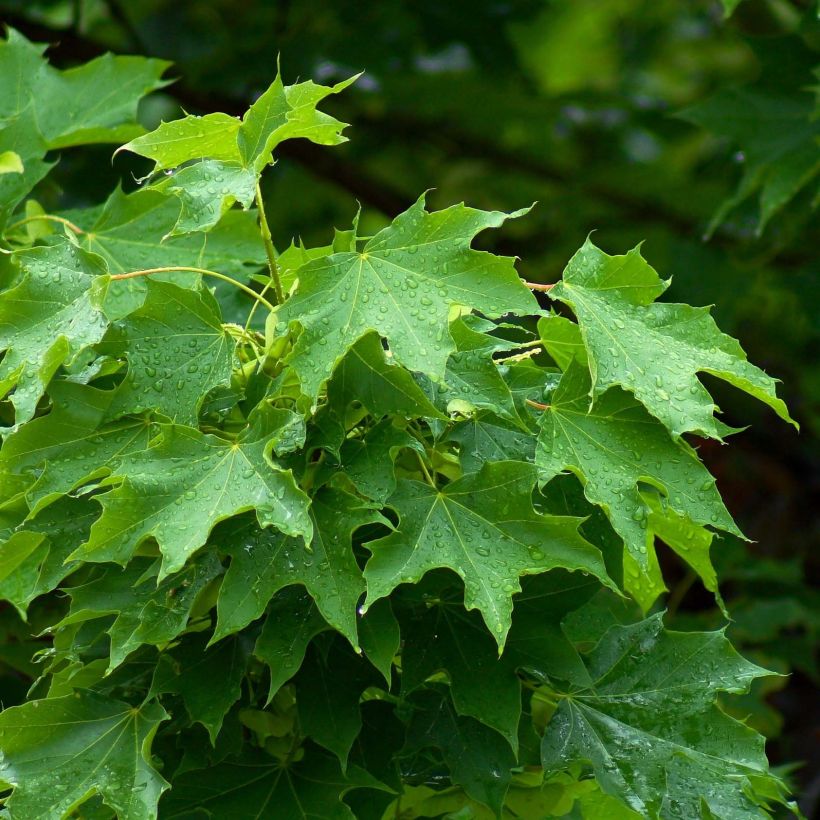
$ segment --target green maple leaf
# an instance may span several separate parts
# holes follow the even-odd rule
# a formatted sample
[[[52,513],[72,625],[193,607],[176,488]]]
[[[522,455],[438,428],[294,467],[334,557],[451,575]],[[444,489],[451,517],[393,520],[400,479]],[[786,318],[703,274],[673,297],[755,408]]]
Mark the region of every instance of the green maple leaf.
[[[0,495],[8,499],[22,491],[33,516],[44,506],[88,481],[108,475],[120,457],[148,448],[150,427],[144,419],[125,419],[107,424],[103,424],[115,391],[101,391],[85,385],[55,381],[50,385],[49,392],[53,405],[51,413],[28,422],[6,438],[0,451]]]
[[[590,395],[593,401],[615,384],[630,392],[677,437],[688,431],[720,439],[721,429],[713,414],[716,409],[709,394],[697,378],[699,372],[711,374],[741,389],[770,406],[783,419],[791,421],[785,404],[776,396],[774,379],[749,362],[737,341],[719,331],[707,308],[653,302],[669,286],[642,257],[638,248],[623,256],[609,256],[588,240],[567,265],[562,280],[550,290],[550,296],[570,306],[575,314],[587,352],[592,380]]]
[[[382,599],[369,608],[359,623],[359,636],[362,649],[366,657],[383,676],[386,684],[390,686],[392,678],[392,667],[401,645],[401,634],[399,624],[393,612],[389,599]]]
[[[100,308],[108,280],[101,259],[65,243],[55,247],[39,247],[16,254],[22,277],[20,283],[0,295],[0,349],[6,352],[0,366],[0,380],[17,387],[11,398],[18,424],[30,419],[51,378],[61,365],[70,363],[79,353],[101,340],[108,324]]]
[[[154,171],[174,168],[196,160],[173,173],[172,179],[162,179],[155,187],[177,196],[182,202],[181,214],[169,235],[209,230],[236,201],[247,210],[255,197],[258,177],[272,159],[275,148],[286,139],[305,138],[322,145],[335,145],[347,140],[341,134],[346,124],[317,110],[316,106],[326,97],[340,92],[356,80],[356,76],[330,87],[318,86],[311,81],[285,87],[279,75],[274,82],[247,111],[242,120],[219,113],[187,117],[161,125],[152,132],[129,142],[121,148],[154,160]]]
[[[181,204],[179,218],[167,236],[172,237],[211,229],[236,202],[248,211],[256,194],[257,177],[252,171],[237,163],[229,163],[211,159],[202,159],[180,169],[153,187],[178,197]]]
[[[12,817],[60,818],[95,794],[100,795],[122,820],[151,820],[157,816],[157,802],[168,784],[151,765],[151,744],[158,725],[169,717],[157,703],[148,703],[138,708],[91,692],[79,691],[72,695],[45,700],[36,700],[4,710],[0,716],[0,744],[5,755],[0,768],[0,780],[15,788],[5,803]]]
[[[522,592],[517,596],[512,625],[503,655],[499,658],[496,645],[476,614],[464,611],[460,595],[451,590],[423,590],[421,607],[415,607],[402,623],[402,632],[405,637],[401,656],[402,692],[406,695],[416,690],[437,673],[447,672],[453,705],[459,715],[472,717],[499,733],[517,754],[519,746],[519,726],[522,710],[519,671],[531,668],[561,670],[567,675],[576,675],[583,671],[574,648],[560,630],[560,620],[570,611],[581,606],[601,586],[596,579],[555,570],[549,573],[526,578]]]
[[[576,360],[583,365],[588,366],[588,358],[580,330],[577,324],[562,316],[554,314],[538,320],[538,332],[546,350],[562,370],[566,370],[572,361]]]
[[[589,762],[603,791],[616,796],[643,817],[675,818],[707,816],[701,806],[708,806],[709,817],[722,819],[767,816],[751,799],[751,779],[768,779],[763,738],[751,729],[727,716],[715,703],[718,692],[745,692],[752,680],[768,673],[740,657],[722,633],[678,633],[664,630],[660,614],[634,625],[612,627],[585,660],[590,682],[582,681],[558,693],[559,705],[544,734],[541,747],[542,761],[546,772],[561,771],[574,762]]]
[[[112,274],[163,266],[191,266],[217,269],[232,276],[241,277],[248,269],[265,265],[265,253],[254,214],[236,211],[226,214],[221,224],[206,236],[165,237],[179,218],[180,202],[151,188],[137,190],[127,194],[117,187],[100,207],[61,212],[63,216],[85,231],[75,238],[81,246],[103,257]],[[197,282],[196,275],[182,273],[160,274],[154,277],[178,283],[182,281]],[[137,279],[111,282],[112,288],[145,283]]]
[[[332,87],[319,86],[310,81],[286,87],[278,77],[248,110],[242,120],[220,113],[212,113],[202,117],[192,116],[162,124],[155,130],[131,141],[121,148],[141,155],[155,161],[155,171],[177,167],[190,160],[208,158],[224,162],[234,162],[259,174],[271,160],[272,150],[285,139],[303,137],[322,144],[337,144],[346,140],[340,133],[346,125],[316,110],[316,105],[328,96],[338,93],[355,81],[353,77]]]
[[[117,567],[107,567],[91,581],[66,589],[71,598],[71,606],[67,615],[54,628],[59,629],[70,625],[111,615],[116,616],[106,631],[110,638],[108,671],[113,670],[123,662],[130,653],[144,644],[162,645],[175,638],[185,629],[192,608],[198,596],[209,583],[221,573],[221,566],[213,554],[207,553],[188,563],[180,572],[157,581],[158,563],[150,559],[137,558],[124,569]]]
[[[172,789],[162,802],[161,811],[163,818],[191,817],[193,812],[215,818],[227,817],[244,820],[268,816],[283,820],[355,820],[355,816],[342,799],[350,790],[361,788],[385,790],[383,785],[361,768],[351,765],[342,773],[338,762],[332,755],[318,749],[308,747],[302,760],[286,765],[259,750],[250,752],[240,759],[228,759],[211,768],[186,773],[174,780]]]
[[[362,728],[362,721],[359,704],[364,690],[379,683],[375,670],[346,645],[337,639],[325,653],[315,646],[311,647],[295,680],[300,730],[314,741],[335,754],[345,770],[351,749]]]
[[[523,215],[526,210],[508,214],[480,211],[460,205],[432,213],[425,212],[423,195],[412,207],[366,243],[362,252],[340,252],[311,262],[301,268],[295,292],[278,311],[279,326],[295,322],[302,328],[288,361],[296,371],[307,394],[315,397],[344,353],[371,330],[385,338],[396,361],[408,368],[442,381],[448,357],[456,349],[448,328],[451,305],[463,305],[494,317],[509,312],[531,313],[538,308],[534,299],[518,277],[512,259],[470,249],[470,242],[482,229],[500,226],[506,219]]]
[[[216,522],[254,508],[261,527],[272,526],[294,536],[311,537],[312,525],[307,514],[308,499],[296,486],[290,473],[281,469],[270,458],[271,437],[275,435],[274,421],[262,405],[243,435],[233,443],[185,426],[162,424],[160,440],[147,450],[120,458],[116,475],[124,477],[121,484],[109,492],[97,497],[103,508],[101,517],[92,528],[89,539],[72,557],[92,562],[113,561],[125,565],[142,542],[149,537],[155,538],[164,557],[160,578],[178,570],[205,541]]]
[[[468,609],[479,609],[499,648],[503,649],[510,623],[513,595],[521,590],[519,576],[540,573],[559,567],[590,573],[611,586],[599,552],[578,535],[579,519],[540,515],[533,509],[531,497],[535,478],[535,466],[518,462],[499,462],[485,465],[480,472],[467,475],[439,490],[418,481],[402,480],[388,503],[400,516],[399,528],[390,535],[366,545],[372,554],[365,568],[367,595],[365,608],[403,583],[417,582],[430,570],[444,566],[457,573],[465,583],[464,605]]]
[[[344,635],[357,650],[356,607],[365,585],[352,551],[352,534],[358,527],[383,520],[375,508],[340,490],[325,489],[313,498],[310,512],[313,535],[309,551],[296,539],[249,524],[238,530],[231,528],[217,534],[213,540],[231,556],[231,562],[220,590],[217,606],[217,623],[213,641],[242,628],[262,614],[267,604],[278,590],[293,584],[302,584],[312,596],[325,620]]]
[[[42,57],[47,46],[30,42],[15,30],[10,28],[6,41],[0,41],[0,75],[5,79],[0,88],[0,120],[11,120],[29,106],[33,108],[38,130],[49,149],[101,142],[117,142],[144,130],[136,123],[137,103],[142,96],[166,85],[160,78],[170,64],[165,61],[140,57],[104,55],[79,66],[63,71],[52,68]]]
[[[202,724],[209,733],[211,744],[215,745],[225,717],[233,704],[239,699],[249,653],[246,639],[241,636],[236,636],[222,642],[217,647],[206,647],[207,636],[201,634],[187,635],[177,647],[161,655],[155,670],[150,691],[151,695],[174,693],[181,696],[192,721]]]
[[[465,415],[474,415],[477,410],[485,410],[523,429],[527,428],[516,407],[515,398],[498,365],[492,358],[494,353],[515,347],[515,343],[488,335],[473,328],[467,320],[478,320],[476,316],[465,316],[450,323],[450,332],[456,347],[447,362],[444,384],[431,384],[430,389],[439,405],[451,412],[459,412]],[[485,320],[488,329],[496,326]]]
[[[160,78],[170,64],[164,61],[133,56],[113,56],[108,54],[62,72],[51,67],[42,56],[46,46],[32,43],[13,29],[8,29],[7,40],[0,40],[0,133],[0,145],[7,144],[20,156],[24,167],[22,173],[0,175],[0,222],[4,222],[17,204],[52,167],[42,160],[48,150],[93,143],[119,142],[141,133],[143,129],[135,122],[139,98],[166,85]]]
[[[405,643],[402,652],[402,692],[408,694],[419,688],[436,673],[446,671],[450,685],[453,705],[459,715],[472,717],[498,732],[507,742],[514,752],[518,752],[518,730],[521,713],[521,686],[514,669],[504,660],[499,659],[496,644],[474,613],[465,612],[461,601],[443,599],[440,595],[435,598],[437,604],[426,607],[404,622]],[[505,648],[504,659],[510,653],[510,637]]]
[[[192,291],[165,282],[149,281],[147,285],[147,295],[142,306],[113,326],[97,349],[110,356],[125,355],[128,361],[128,372],[112,401],[106,417],[113,419],[125,414],[153,410],[174,421],[192,425],[196,423],[200,406],[206,394],[215,387],[230,384],[235,342],[222,326],[218,303],[208,290]]]
[[[654,534],[659,535],[698,571],[709,589],[716,591],[715,577],[707,554],[711,538],[695,537],[706,525],[741,535],[717,492],[714,479],[685,442],[674,440],[662,424],[654,419],[630,395],[616,388],[607,392],[589,409],[590,376],[585,369],[572,363],[553,394],[549,408],[542,415],[536,457],[541,481],[545,483],[564,470],[571,470],[582,482],[587,499],[603,509],[625,544],[624,566],[626,587],[646,610],[665,589],[654,548]],[[678,537],[664,525],[665,515],[659,503],[651,507],[641,493],[641,485],[648,485],[663,494],[664,505],[691,527],[691,537]]]

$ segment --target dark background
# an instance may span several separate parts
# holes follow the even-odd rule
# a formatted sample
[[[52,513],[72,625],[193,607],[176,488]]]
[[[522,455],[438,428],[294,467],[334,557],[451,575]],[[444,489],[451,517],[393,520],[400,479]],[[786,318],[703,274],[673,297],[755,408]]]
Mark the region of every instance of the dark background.
[[[714,212],[736,189],[749,157],[744,144],[789,137],[780,123],[762,123],[740,111],[723,135],[703,129],[677,114],[730,88],[744,86],[787,105],[806,100],[816,79],[820,30],[811,4],[781,0],[746,0],[727,22],[720,2],[665,0],[378,0],[196,0],[0,0],[0,18],[34,40],[54,43],[49,58],[62,68],[108,50],[167,58],[178,81],[143,106],[145,125],[180,115],[217,110],[240,113],[274,78],[278,55],[286,83],[309,78],[327,83],[366,71],[354,88],[324,107],[351,124],[348,143],[332,150],[300,142],[286,143],[266,181],[267,213],[280,248],[299,235],[307,244],[328,242],[333,227],[347,227],[361,202],[363,234],[379,227],[430,187],[433,208],[464,200],[479,208],[512,210],[538,200],[535,211],[484,241],[487,248],[521,257],[520,270],[529,281],[555,282],[567,260],[593,228],[597,245],[618,254],[644,240],[643,253],[664,277],[673,276],[669,300],[713,305],[721,329],[739,338],[753,361],[784,381],[782,392],[803,428],[800,436],[746,396],[717,383],[709,385],[730,424],[753,424],[726,445],[696,441],[739,523],[753,543],[717,540],[713,555],[732,616],[731,637],[753,660],[790,676],[768,679],[733,709],[767,735],[774,765],[801,764],[791,772],[807,814],[816,813],[820,795],[820,705],[816,651],[820,620],[818,577],[818,430],[820,426],[820,334],[817,259],[816,181],[802,189],[760,232],[755,198],[732,210],[708,240],[704,238]],[[48,208],[97,203],[121,177],[128,188],[141,168],[120,156],[112,165],[108,148],[64,155],[51,187],[37,194]],[[723,623],[712,599],[678,567],[668,567],[670,624],[690,629]]]

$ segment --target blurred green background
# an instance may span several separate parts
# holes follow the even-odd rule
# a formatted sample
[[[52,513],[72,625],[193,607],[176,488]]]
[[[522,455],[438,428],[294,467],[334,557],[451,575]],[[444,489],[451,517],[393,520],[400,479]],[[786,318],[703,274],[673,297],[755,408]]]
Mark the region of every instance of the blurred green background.
[[[816,650],[820,623],[818,539],[820,374],[817,184],[820,166],[816,91],[820,30],[815,3],[786,0],[744,0],[727,21],[723,3],[697,0],[379,0],[0,0],[0,19],[35,40],[54,43],[49,58],[62,68],[109,50],[168,58],[179,80],[144,105],[141,116],[148,127],[186,112],[241,111],[272,81],[279,57],[286,82],[310,78],[327,84],[364,70],[361,80],[325,108],[350,124],[348,144],[333,149],[288,142],[264,189],[277,246],[299,236],[307,243],[326,244],[334,227],[348,227],[360,202],[364,234],[378,228],[428,188],[433,208],[461,201],[487,209],[515,209],[537,201],[535,211],[485,241],[485,247],[521,257],[520,271],[530,281],[553,282],[589,231],[596,230],[595,242],[612,254],[644,241],[643,255],[672,283],[669,300],[712,305],[721,328],[740,339],[751,359],[784,382],[782,391],[803,429],[800,436],[737,391],[709,383],[728,423],[753,418],[753,426],[723,446],[697,442],[730,508],[753,543],[717,540],[714,557],[734,621],[729,628],[734,641],[759,663],[791,676],[769,679],[734,709],[767,735],[774,765],[799,764],[792,774],[809,817],[820,804],[820,704]],[[49,209],[95,204],[120,180],[129,189],[144,168],[102,149],[66,154],[39,198]],[[670,565],[664,572],[675,580],[668,602],[671,626],[710,627],[723,623],[712,599],[689,577]]]

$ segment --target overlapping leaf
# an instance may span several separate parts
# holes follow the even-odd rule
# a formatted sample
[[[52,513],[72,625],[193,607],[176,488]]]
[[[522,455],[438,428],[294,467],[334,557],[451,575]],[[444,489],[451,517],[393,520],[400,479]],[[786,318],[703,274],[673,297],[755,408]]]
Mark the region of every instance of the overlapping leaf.
[[[587,500],[602,507],[627,547],[624,561],[626,586],[646,610],[665,588],[654,548],[654,534],[659,534],[701,574],[708,587],[715,591],[715,580],[708,556],[710,538],[702,529],[709,526],[739,535],[738,530],[721,499],[712,477],[689,446],[672,438],[662,424],[653,418],[628,394],[617,388],[610,389],[589,409],[590,378],[587,370],[572,363],[553,394],[549,408],[542,415],[536,458],[541,480],[545,483],[567,468],[575,473],[583,483]],[[664,515],[660,503],[652,510],[641,494],[641,484],[653,487],[663,494],[663,504],[691,526],[689,537],[676,537],[663,528]]]
[[[13,817],[61,817],[94,794],[100,794],[121,820],[149,820],[156,817],[158,799],[168,785],[151,764],[151,742],[158,726],[168,716],[156,702],[136,707],[89,692],[78,692],[74,695],[31,702],[7,709],[0,714],[0,746],[4,754],[0,769],[0,780],[16,788],[5,804]]]
[[[53,590],[80,565],[75,561],[65,561],[72,552],[87,539],[90,528],[100,512],[98,506],[89,500],[63,497],[53,505],[28,520],[0,546],[0,599],[11,602],[24,617],[29,604],[37,597]]]
[[[7,437],[0,449],[0,493],[6,500],[22,492],[33,514],[46,504],[90,480],[108,475],[122,457],[148,448],[151,427],[143,418],[126,418],[110,423],[104,423],[114,395],[114,390],[101,391],[85,385],[62,381],[54,383],[48,388],[53,407],[50,413],[32,420]]]
[[[235,636],[214,647],[207,648],[207,636],[194,634],[185,637],[178,646],[162,655],[156,667],[151,685],[151,694],[173,693],[181,696],[192,721],[200,723],[206,728],[214,745],[229,709],[239,698],[250,646],[241,636]]]
[[[478,473],[468,475],[438,490],[422,482],[403,480],[388,503],[401,516],[397,530],[387,537],[366,544],[372,555],[366,566],[367,594],[366,605],[388,594],[400,584],[419,581],[429,570],[445,566],[463,578],[465,590],[464,603],[467,609],[479,609],[499,648],[503,648],[510,625],[513,594],[520,591],[520,576],[541,573],[558,567],[588,573],[611,585],[599,552],[578,535],[579,519],[540,515],[533,510],[531,497],[536,472],[532,465],[516,462],[486,464]]]
[[[312,526],[307,514],[308,498],[296,487],[291,474],[278,467],[268,457],[270,440],[277,430],[272,425],[273,418],[262,408],[239,441],[230,442],[181,425],[162,426],[160,440],[148,450],[124,457],[119,462],[117,474],[125,476],[118,487],[101,496],[102,514],[92,529],[89,540],[72,556],[86,561],[127,563],[138,546],[149,537],[155,538],[163,555],[162,577],[178,570],[192,553],[204,544],[213,526],[222,519],[253,509],[262,527],[272,526],[288,534],[310,538]]]
[[[757,234],[761,234],[772,217],[803,189],[815,185],[820,166],[817,148],[820,129],[816,114],[816,98],[811,86],[816,56],[809,51],[806,57],[795,54],[791,44],[782,39],[768,42],[762,55],[764,64],[759,82],[746,86],[722,89],[713,96],[681,112],[679,116],[730,140],[733,146],[740,148],[743,174],[735,194],[722,203],[712,218],[708,230],[709,235],[745,200],[755,196],[758,201]],[[770,66],[779,68],[779,85],[771,83]],[[727,13],[731,13],[741,0],[723,0]]]
[[[665,631],[659,615],[645,621],[609,630],[585,660],[591,683],[581,682],[561,694],[559,704],[542,740],[542,761],[547,772],[563,770],[571,762],[589,762],[603,791],[616,796],[643,817],[676,818],[706,816],[702,806],[708,807],[708,816],[721,819],[767,816],[752,798],[751,779],[768,777],[762,737],[744,725],[726,716],[715,703],[718,692],[741,692],[766,671],[740,658],[722,633],[681,633]]]
[[[785,405],[775,394],[775,380],[749,362],[737,341],[719,331],[707,308],[695,308],[687,305],[658,303],[654,301],[668,286],[644,260],[637,248],[622,256],[609,256],[588,240],[570,261],[560,282],[551,289],[550,296],[569,305],[577,317],[582,339],[587,351],[592,381],[590,396],[595,399],[615,384],[630,392],[676,436],[689,431],[720,439],[722,430],[714,416],[715,407],[710,396],[697,377],[697,373],[708,373],[732,384],[772,407],[782,419],[791,420]]]
[[[435,418],[444,418],[406,369],[390,361],[376,333],[369,333],[357,341],[350,349],[335,369],[328,385],[328,394],[331,405],[341,416],[351,402],[359,402],[374,416],[386,415],[425,416]]]
[[[291,586],[279,591],[273,598],[268,608],[266,619],[254,648],[254,655],[268,665],[270,674],[269,702],[277,692],[300,668],[309,644],[314,636],[330,628],[327,622],[323,619],[313,598],[303,587]]]
[[[249,753],[241,760],[227,760],[214,768],[189,772],[174,780],[172,789],[162,803],[162,816],[167,818],[190,817],[192,812],[207,812],[210,817],[229,817],[244,820],[266,816],[276,816],[289,819],[308,818],[318,820],[355,820],[355,816],[342,799],[350,790],[359,788],[384,789],[383,785],[362,769],[350,765],[344,775],[334,757],[314,747],[309,749],[301,761],[287,765],[260,751]]]
[[[75,238],[80,246],[104,257],[110,273],[116,274],[159,267],[196,267],[214,270],[240,279],[246,276],[247,270],[265,264],[264,248],[253,213],[234,211],[225,214],[220,223],[206,234],[193,234],[176,237],[167,237],[180,215],[181,202],[154,189],[141,189],[127,195],[117,188],[101,207],[63,212],[63,216],[84,231]],[[142,304],[147,291],[147,279],[137,278],[111,281],[105,301],[106,315],[112,319],[122,318]],[[152,279],[172,282],[183,287],[195,287],[200,280],[199,274],[182,271],[153,273]]]
[[[311,507],[312,537],[308,549],[298,540],[270,530],[263,530],[251,524],[217,537],[216,541],[231,557],[231,563],[221,588],[217,605],[218,621],[214,636],[216,640],[241,628],[260,616],[277,591],[292,584],[302,584],[310,593],[325,620],[347,637],[354,647],[358,647],[356,623],[356,607],[365,587],[361,572],[353,555],[351,539],[353,531],[362,525],[383,520],[375,508],[346,493],[336,490],[323,490],[314,497]]]
[[[207,553],[190,562],[180,573],[166,577],[158,583],[156,562],[149,559],[135,559],[126,568],[108,567],[92,580],[68,590],[71,600],[71,607],[65,618],[56,625],[56,629],[85,621],[110,615],[116,616],[107,631],[110,638],[109,671],[115,668],[133,651],[143,644],[162,645],[177,637],[185,628],[191,610],[198,596],[209,582],[221,573],[221,566],[213,555]]]
[[[161,179],[157,187],[179,197],[183,208],[170,235],[209,230],[236,201],[247,209],[254,198],[259,174],[270,163],[276,146],[286,139],[305,138],[322,145],[334,145],[346,140],[341,134],[345,124],[317,110],[316,106],[328,96],[338,93],[351,84],[356,76],[328,88],[309,81],[285,87],[278,75],[274,82],[249,109],[241,120],[219,113],[188,117],[162,124],[154,131],[129,142],[120,149],[134,152],[155,161],[154,170],[172,169],[195,160],[174,173],[172,179]]]
[[[166,84],[160,78],[170,64],[165,61],[140,57],[105,55],[79,66],[63,71],[51,67],[43,57],[44,45],[32,43],[12,28],[8,30],[7,40],[0,40],[0,74],[4,79],[0,91],[0,153],[10,147],[22,157],[24,169],[20,175],[0,175],[0,223],[50,168],[42,159],[48,150],[93,143],[119,142],[141,133],[143,129],[136,123],[137,105],[142,97]]]
[[[440,749],[453,781],[462,787],[469,796],[490,807],[499,815],[511,778],[511,769],[515,764],[515,757],[506,744],[498,743],[498,736],[490,729],[471,718],[458,716],[446,693],[429,690],[409,700],[414,708],[404,752],[411,752],[434,746]]]

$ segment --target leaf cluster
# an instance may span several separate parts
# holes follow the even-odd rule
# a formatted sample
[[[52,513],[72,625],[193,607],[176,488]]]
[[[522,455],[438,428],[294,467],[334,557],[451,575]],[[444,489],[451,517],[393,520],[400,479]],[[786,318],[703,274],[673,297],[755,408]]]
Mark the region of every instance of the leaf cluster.
[[[25,701],[0,712],[0,778],[9,817],[184,817],[547,817],[551,816],[760,817],[785,798],[782,783],[768,771],[761,735],[725,712],[718,698],[743,692],[766,671],[739,656],[722,632],[670,632],[653,608],[666,589],[658,552],[669,550],[719,596],[709,548],[717,533],[740,535],[694,445],[693,436],[721,440],[730,434],[700,376],[717,377],[792,421],[770,378],[717,326],[707,309],[657,301],[668,285],[639,252],[611,256],[587,240],[541,304],[510,258],[473,248],[477,234],[526,215],[455,206],[429,212],[423,196],[374,236],[360,236],[358,217],[326,246],[274,248],[259,181],[282,142],[298,138],[329,146],[343,142],[344,124],[316,107],[355,79],[331,87],[275,80],[242,117],[186,115],[144,134],[134,120],[138,100],[160,85],[164,64],[140,58],[103,58],[62,74],[46,65],[40,49],[13,32],[0,46],[1,150],[13,136],[17,146],[0,181],[4,289],[0,295],[0,382],[2,397],[0,594],[40,638],[27,657],[32,684]],[[154,162],[138,191],[115,191],[100,205],[50,215],[27,197],[48,169],[48,152],[91,142],[123,143],[122,148]],[[235,305],[232,287],[253,302],[242,323],[225,320]]]

